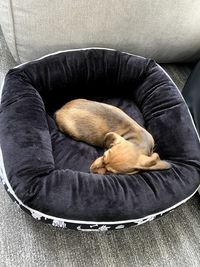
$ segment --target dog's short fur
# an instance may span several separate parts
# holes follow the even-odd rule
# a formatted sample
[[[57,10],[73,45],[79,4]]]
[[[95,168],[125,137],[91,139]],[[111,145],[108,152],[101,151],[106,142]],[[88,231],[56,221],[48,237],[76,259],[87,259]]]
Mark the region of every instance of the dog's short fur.
[[[129,174],[136,173],[141,170],[153,170],[166,169],[170,168],[170,164],[168,162],[160,160],[158,153],[153,153],[154,144],[154,140],[151,134],[143,128],[120,109],[114,106],[99,102],[82,99],[76,99],[67,103],[56,112],[54,117],[59,128],[62,132],[66,133],[76,140],[85,142],[95,146],[105,147],[107,149],[102,157],[97,158],[91,165],[90,170],[95,173],[104,174],[107,172],[120,173],[125,173]]]

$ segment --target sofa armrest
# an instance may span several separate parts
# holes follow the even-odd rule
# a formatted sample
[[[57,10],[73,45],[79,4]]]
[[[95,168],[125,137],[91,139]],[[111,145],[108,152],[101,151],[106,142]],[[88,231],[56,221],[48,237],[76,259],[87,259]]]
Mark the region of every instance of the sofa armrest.
[[[3,81],[3,79],[8,70],[12,68],[16,65],[16,63],[8,48],[3,35],[2,33],[1,26],[0,28],[0,88]]]

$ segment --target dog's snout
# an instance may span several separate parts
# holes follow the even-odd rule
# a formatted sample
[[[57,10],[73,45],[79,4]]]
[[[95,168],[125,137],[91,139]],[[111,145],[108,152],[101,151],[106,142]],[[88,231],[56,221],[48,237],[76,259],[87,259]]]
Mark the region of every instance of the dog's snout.
[[[105,163],[104,165],[103,157],[100,157],[98,158],[91,164],[90,169],[91,172],[101,174],[105,174],[106,172]]]

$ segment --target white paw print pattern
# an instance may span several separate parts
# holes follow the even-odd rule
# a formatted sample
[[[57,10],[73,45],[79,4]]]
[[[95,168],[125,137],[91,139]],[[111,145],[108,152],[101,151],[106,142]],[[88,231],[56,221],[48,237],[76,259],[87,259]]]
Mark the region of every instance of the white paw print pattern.
[[[37,220],[41,220],[42,216],[38,213],[34,211],[32,211],[31,214],[33,218]]]
[[[122,225],[119,225],[114,228],[117,230],[122,229],[126,226]]]
[[[4,179],[3,170],[0,165],[0,179],[5,186],[6,183]]]
[[[85,232],[94,231],[102,231],[102,232],[110,230],[108,229],[112,227],[110,227],[105,225],[103,225],[99,227],[97,226],[99,225],[90,225],[90,228],[82,228],[82,227],[80,224],[77,228],[77,230],[82,231],[87,231]],[[94,227],[98,227],[98,228],[94,228]]]
[[[139,219],[135,221],[137,224],[138,225],[140,225],[153,220],[158,216],[155,215],[153,215],[146,218],[142,219]]]
[[[52,225],[58,227],[62,228],[66,228],[66,223],[63,221],[57,220],[53,220]]]

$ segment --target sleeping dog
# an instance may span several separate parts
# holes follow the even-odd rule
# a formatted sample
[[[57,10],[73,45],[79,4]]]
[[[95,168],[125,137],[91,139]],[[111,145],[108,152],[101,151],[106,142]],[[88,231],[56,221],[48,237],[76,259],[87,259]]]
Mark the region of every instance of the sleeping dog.
[[[167,162],[160,159],[158,154],[153,152],[154,146],[154,140],[151,134],[147,131],[120,109],[112,105],[84,99],[75,99],[65,104],[65,105],[55,112],[54,117],[60,131],[67,134],[76,140],[85,142],[91,145],[103,147],[107,149],[104,154],[93,162],[90,167],[90,171],[99,174],[105,174],[108,172],[124,174],[134,174],[141,170],[157,170],[170,168],[170,164]]]

